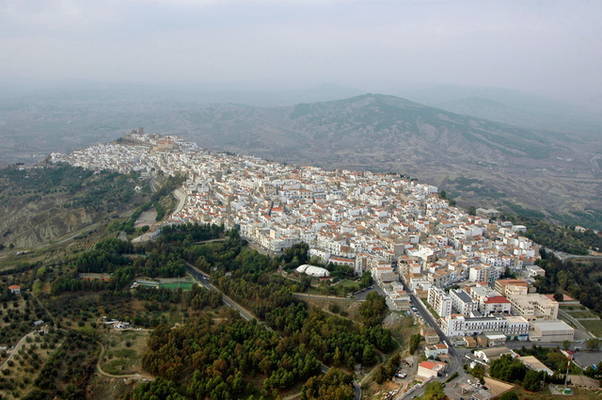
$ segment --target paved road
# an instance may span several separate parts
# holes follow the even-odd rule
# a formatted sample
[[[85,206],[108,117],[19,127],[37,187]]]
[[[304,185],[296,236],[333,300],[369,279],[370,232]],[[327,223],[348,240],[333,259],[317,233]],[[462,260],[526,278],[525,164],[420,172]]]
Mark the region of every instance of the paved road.
[[[414,294],[410,292],[411,305],[417,308],[418,314],[422,317],[426,324],[434,329],[438,335],[441,342],[445,341],[448,345],[450,358],[449,359],[448,367],[446,376],[450,376],[456,372],[460,375],[464,374],[463,366],[464,360],[464,352],[460,352],[453,346],[439,326],[429,311],[423,306],[421,301],[418,300]],[[409,393],[405,393],[398,397],[399,399],[403,399],[420,396],[424,391],[424,385],[423,387],[415,391]],[[446,379],[446,377],[441,377],[436,380],[442,381]],[[402,278],[403,286],[409,287],[404,283]]]
[[[178,203],[173,213],[171,214],[175,214],[181,211],[185,204],[186,199],[187,197],[183,187],[181,187],[176,189],[173,193],[176,198],[178,201]]]
[[[571,260],[602,260],[602,256],[590,255],[579,255],[571,254],[555,250],[553,250],[549,248],[545,248],[546,251],[549,252],[553,253],[557,258],[564,262],[564,261]]]
[[[197,268],[191,264],[187,262],[187,271],[204,287],[208,289],[218,291],[222,296],[222,300],[224,304],[238,312],[241,316],[243,318],[248,321],[252,320],[256,320],[263,324],[256,316],[233,300],[210,282],[210,276]],[[264,324],[267,328],[271,330],[268,326]]]

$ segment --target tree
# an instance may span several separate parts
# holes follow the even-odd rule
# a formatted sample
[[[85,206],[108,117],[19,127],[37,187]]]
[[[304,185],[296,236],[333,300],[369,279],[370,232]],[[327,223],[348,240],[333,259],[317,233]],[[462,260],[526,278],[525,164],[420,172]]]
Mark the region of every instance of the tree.
[[[387,309],[385,298],[381,296],[376,292],[370,292],[367,296],[365,301],[360,305],[359,312],[362,323],[367,326],[370,327],[378,325],[381,323],[386,313]]]
[[[425,387],[425,391],[424,395],[419,398],[422,400],[442,400],[446,398],[444,390],[444,385],[440,382],[429,382]]]
[[[528,370],[523,378],[522,385],[526,390],[531,391],[539,391],[543,389],[543,385],[545,381],[545,372],[537,372],[533,370]]]
[[[304,384],[302,391],[302,400],[353,400],[354,398],[353,378],[341,370],[332,367],[326,374],[318,376],[312,377]]]
[[[597,351],[600,347],[600,340],[595,338],[591,338],[586,341],[586,348],[590,351]]]
[[[415,334],[410,337],[410,339],[409,350],[410,354],[414,354],[416,350],[417,350],[422,339],[422,336],[419,334]]]
[[[509,355],[504,355],[491,363],[490,371],[490,375],[495,378],[509,382],[521,382],[525,376],[527,369],[521,361],[514,359]]]
[[[514,392],[512,391],[511,391],[504,393],[500,398],[500,400],[519,400],[519,399],[518,395]]]
[[[561,293],[558,292],[553,295],[554,300],[558,302],[562,302],[564,299],[564,297],[562,293]]]

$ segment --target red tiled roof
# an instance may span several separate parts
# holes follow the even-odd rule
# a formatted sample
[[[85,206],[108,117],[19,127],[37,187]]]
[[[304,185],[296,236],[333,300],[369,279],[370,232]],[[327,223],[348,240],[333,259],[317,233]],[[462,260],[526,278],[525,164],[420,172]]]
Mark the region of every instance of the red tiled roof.
[[[494,297],[489,297],[485,300],[485,304],[498,303],[510,303],[510,302],[506,297],[502,296],[492,296]]]

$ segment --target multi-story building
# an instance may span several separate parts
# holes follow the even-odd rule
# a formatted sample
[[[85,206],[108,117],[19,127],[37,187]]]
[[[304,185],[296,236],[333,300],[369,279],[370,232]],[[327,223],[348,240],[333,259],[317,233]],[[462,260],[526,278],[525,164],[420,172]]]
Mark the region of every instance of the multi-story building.
[[[452,315],[444,320],[442,328],[445,334],[450,337],[459,336],[467,336],[478,335],[484,333],[500,333],[504,332],[508,325],[507,320],[501,317],[477,317],[473,318],[457,315]]]
[[[446,335],[451,337],[458,336],[471,336],[490,333],[502,334],[512,338],[525,340],[529,332],[529,322],[524,318],[515,316],[477,317],[467,317],[454,314],[442,321],[442,329]]]
[[[467,316],[474,312],[478,311],[478,303],[473,300],[465,291],[460,289],[455,290],[451,289],[449,293],[452,303],[453,308],[459,313],[463,315]]]
[[[557,320],[559,308],[559,303],[541,294],[535,293],[525,295],[513,296],[509,297],[513,311],[529,320],[543,319],[550,320]]]
[[[510,314],[511,310],[511,303],[506,297],[502,296],[492,296],[486,298],[483,303],[482,309],[480,310],[483,314],[487,315],[492,314]]]
[[[446,317],[450,315],[452,311],[452,302],[451,297],[442,289],[434,286],[429,289],[428,294],[427,301],[433,308],[437,314],[441,317]]]
[[[497,292],[499,292],[502,296],[506,296],[510,295],[506,292],[508,289],[517,290],[513,287],[524,288],[524,294],[528,293],[529,284],[527,281],[516,279],[500,279],[495,281],[494,288]],[[520,290],[522,289],[517,289]]]

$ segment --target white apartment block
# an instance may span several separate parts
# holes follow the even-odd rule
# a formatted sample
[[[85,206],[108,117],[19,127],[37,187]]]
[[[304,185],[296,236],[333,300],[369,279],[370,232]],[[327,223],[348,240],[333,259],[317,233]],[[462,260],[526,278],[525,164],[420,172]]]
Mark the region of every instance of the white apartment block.
[[[427,301],[430,304],[440,317],[444,318],[450,315],[452,311],[452,300],[450,296],[443,290],[434,286],[429,289]]]
[[[473,300],[464,290],[459,289],[457,290],[450,290],[449,294],[452,301],[452,305],[454,310],[463,315],[467,316],[474,312],[478,311],[478,303]]]

